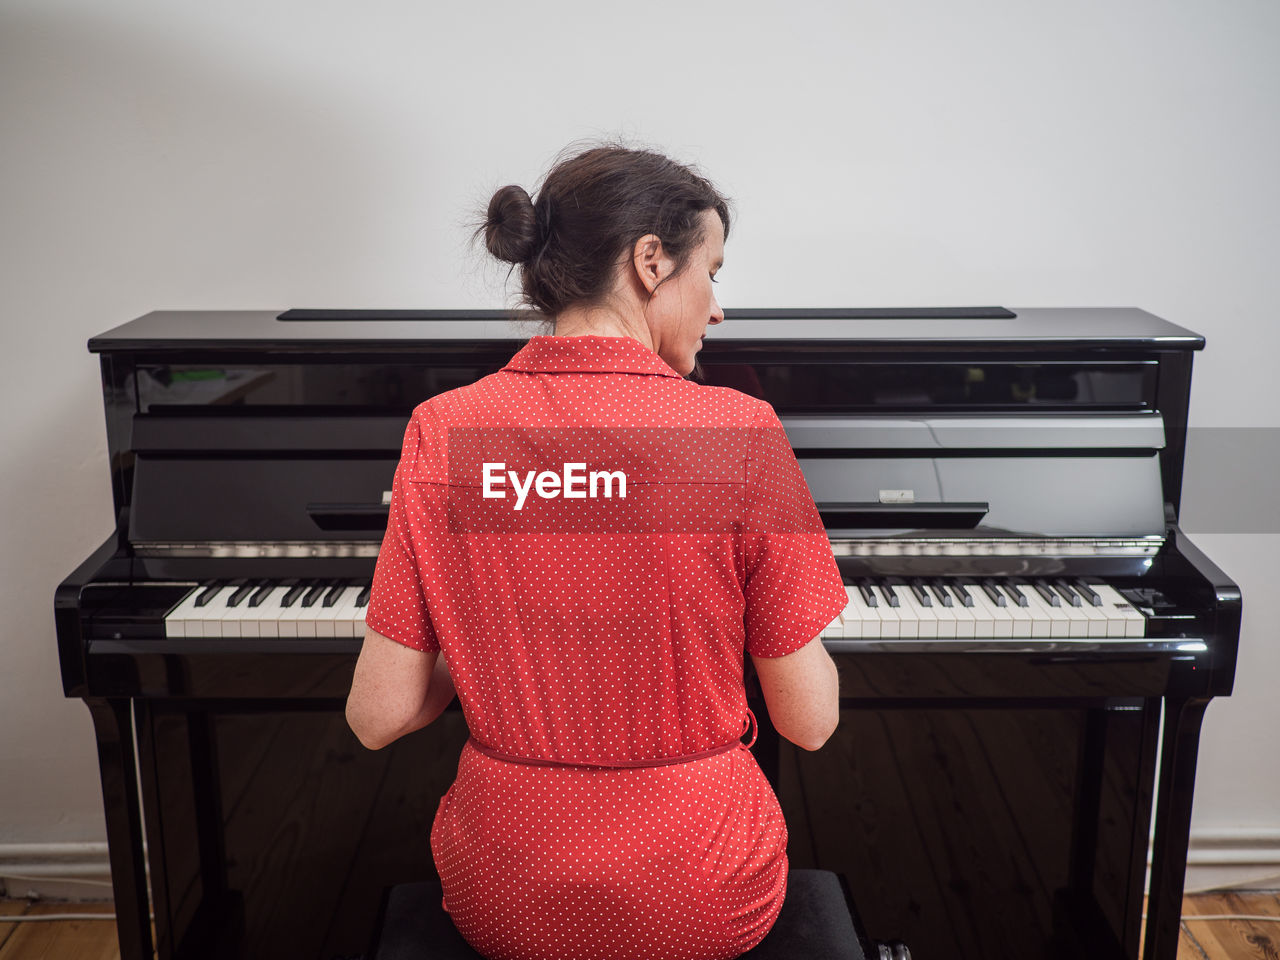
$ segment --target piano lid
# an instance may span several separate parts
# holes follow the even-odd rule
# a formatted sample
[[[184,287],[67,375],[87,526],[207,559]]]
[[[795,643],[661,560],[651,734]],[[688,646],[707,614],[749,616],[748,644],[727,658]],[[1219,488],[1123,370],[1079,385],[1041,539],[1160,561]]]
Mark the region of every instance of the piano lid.
[[[884,311],[782,308],[726,311],[726,322],[708,328],[702,360],[710,363],[721,350],[738,354],[751,348],[767,354],[785,345],[788,350],[829,351],[835,342],[859,351],[1008,349],[1075,350],[1089,347],[1198,350],[1205,344],[1201,336],[1137,308],[1018,308],[1009,316],[973,316],[973,308],[960,308],[954,316],[939,316],[939,308],[926,308],[917,316],[902,316],[899,308]],[[93,353],[190,351],[194,350],[318,352],[381,349],[432,354],[459,354],[475,350],[476,343],[515,347],[541,331],[537,323],[504,311],[482,310],[436,311],[431,319],[397,319],[390,310],[388,319],[371,319],[372,311],[358,311],[360,319],[281,320],[279,311],[154,311],[89,340],[89,350]]]

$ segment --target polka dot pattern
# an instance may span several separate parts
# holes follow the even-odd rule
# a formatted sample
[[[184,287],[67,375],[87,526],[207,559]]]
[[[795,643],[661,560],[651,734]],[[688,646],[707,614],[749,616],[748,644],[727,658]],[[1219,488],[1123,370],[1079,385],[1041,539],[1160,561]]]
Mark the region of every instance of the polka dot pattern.
[[[744,652],[776,658],[810,642],[844,607],[847,597],[817,511],[772,407],[739,391],[687,382],[640,342],[618,337],[535,337],[498,373],[420,404],[407,427],[366,621],[373,630],[418,650],[443,650],[472,735],[487,751],[464,748],[456,781],[440,805],[432,830],[432,848],[454,922],[481,954],[495,960],[616,960],[633,957],[702,960],[734,957],[759,941],[775,921],[786,884],[786,830],[776,799],[750,753],[742,746],[689,762],[626,767],[703,752],[733,742],[745,729]],[[505,534],[459,532],[448,523],[449,429],[522,426],[532,429],[581,426],[731,428],[750,436],[740,473],[746,522],[731,533]],[[689,457],[672,457],[665,473],[673,484]]]

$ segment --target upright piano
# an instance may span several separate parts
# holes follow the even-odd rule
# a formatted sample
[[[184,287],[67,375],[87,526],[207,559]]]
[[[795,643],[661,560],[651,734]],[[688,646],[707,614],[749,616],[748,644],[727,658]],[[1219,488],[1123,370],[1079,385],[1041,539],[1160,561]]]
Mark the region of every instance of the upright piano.
[[[750,392],[775,406],[800,461],[847,584],[849,606],[822,634],[840,669],[842,716],[838,733],[816,754],[794,749],[765,726],[754,751],[777,788],[790,827],[790,862],[844,873],[872,936],[904,938],[918,960],[1175,957],[1200,723],[1209,700],[1232,691],[1241,611],[1240,591],[1178,528],[1193,355],[1203,338],[1138,309],[736,310],[709,333],[693,378]],[[480,311],[154,312],[89,340],[101,364],[116,531],[56,589],[55,614],[64,693],[87,702],[96,731],[122,958],[140,960],[158,957],[336,957],[362,952],[383,886],[432,874],[427,831],[467,733],[459,710],[377,754],[361,749],[342,719],[404,426],[415,404],[499,369],[537,328],[505,313]]]

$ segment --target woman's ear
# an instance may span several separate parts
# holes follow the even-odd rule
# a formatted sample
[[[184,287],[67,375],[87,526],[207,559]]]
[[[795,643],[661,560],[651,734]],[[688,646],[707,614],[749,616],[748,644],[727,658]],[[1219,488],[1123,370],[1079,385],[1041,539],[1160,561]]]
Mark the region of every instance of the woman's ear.
[[[637,240],[633,249],[632,262],[637,279],[651,296],[659,284],[670,276],[675,263],[667,254],[660,238],[653,234],[647,234]]]

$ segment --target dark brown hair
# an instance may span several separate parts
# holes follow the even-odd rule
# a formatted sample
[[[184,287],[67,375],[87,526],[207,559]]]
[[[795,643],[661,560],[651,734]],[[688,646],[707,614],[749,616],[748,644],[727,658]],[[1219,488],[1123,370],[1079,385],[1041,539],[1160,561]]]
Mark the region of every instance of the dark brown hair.
[[[656,234],[677,265],[672,276],[680,274],[703,239],[702,213],[714,209],[722,222],[727,240],[730,223],[729,202],[709,181],[690,168],[655,152],[602,144],[557,161],[542,183],[535,202],[521,186],[509,185],[498,190],[490,200],[484,222],[477,232],[495,257],[519,266],[524,303],[551,319],[571,305],[599,305],[607,296],[619,264],[630,260],[635,241],[648,234]]]

